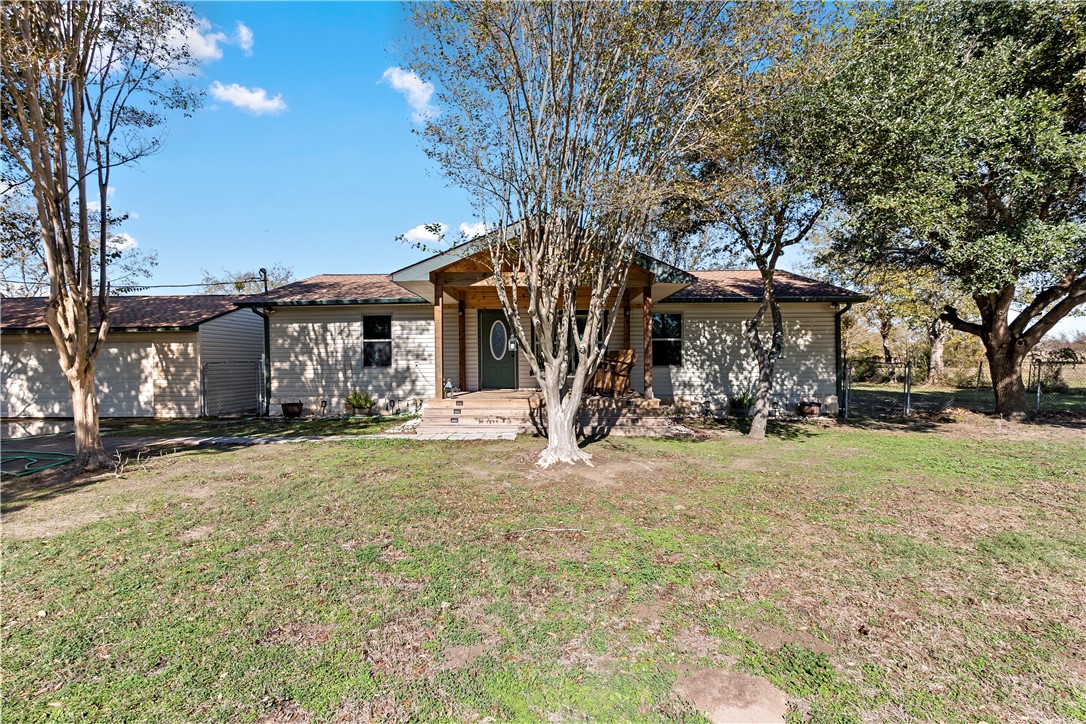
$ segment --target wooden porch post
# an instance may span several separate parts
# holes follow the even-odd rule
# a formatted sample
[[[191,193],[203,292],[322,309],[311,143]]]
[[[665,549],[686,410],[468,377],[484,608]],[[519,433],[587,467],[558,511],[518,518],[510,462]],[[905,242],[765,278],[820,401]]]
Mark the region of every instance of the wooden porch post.
[[[466,302],[462,299],[458,301],[458,365],[459,387],[462,391],[466,391],[467,387],[466,368],[467,370],[466,351]]]
[[[434,366],[435,380],[435,399],[442,399],[443,395],[444,370],[443,365],[443,286],[440,280],[435,280],[434,287],[434,308],[433,312],[434,326],[434,346],[435,362]]]
[[[644,341],[644,398],[649,399],[654,399],[652,386],[653,380],[652,374],[653,366],[652,333],[652,311],[653,305],[651,284],[643,288],[643,319]]]
[[[630,306],[631,290],[625,289],[622,307],[623,313],[623,349],[630,349],[631,345],[631,322],[630,318],[631,312]]]

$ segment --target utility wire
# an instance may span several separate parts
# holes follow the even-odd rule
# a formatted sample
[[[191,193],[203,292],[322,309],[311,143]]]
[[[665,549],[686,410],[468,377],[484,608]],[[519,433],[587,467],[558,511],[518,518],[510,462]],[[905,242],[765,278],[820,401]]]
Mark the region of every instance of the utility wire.
[[[251,282],[259,282],[264,280],[259,277],[218,282],[187,284],[171,284],[149,285],[136,284],[115,286],[110,282],[110,287],[117,290],[122,290],[137,291],[149,289],[168,288],[187,288],[213,286],[221,285],[226,286]],[[0,283],[23,284],[28,283],[24,280],[0,279]],[[49,283],[43,280],[42,285],[46,285]]]

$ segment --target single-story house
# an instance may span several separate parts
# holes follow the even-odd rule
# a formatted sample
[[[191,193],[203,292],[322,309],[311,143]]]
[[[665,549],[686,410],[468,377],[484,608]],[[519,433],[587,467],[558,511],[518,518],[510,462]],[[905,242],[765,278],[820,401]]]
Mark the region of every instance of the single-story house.
[[[343,410],[343,398],[355,388],[373,395],[388,409],[408,409],[441,397],[445,382],[462,391],[537,389],[525,353],[517,348],[484,258],[463,245],[390,274],[329,274],[312,277],[239,302],[266,315],[269,352],[267,380],[273,415],[278,412],[276,403],[301,401],[310,412]],[[686,271],[640,254],[634,261],[609,346],[610,350],[634,349],[633,388],[644,397],[679,403],[726,403],[731,396],[749,389],[754,379],[754,363],[743,336],[743,322],[753,316],[761,295],[761,278],[756,271]],[[786,330],[784,352],[777,364],[774,407],[791,410],[802,399],[814,399],[836,412],[841,373],[839,320],[843,310],[865,297],[845,289],[783,271],[775,279]]]
[[[264,342],[262,319],[250,310],[236,306],[245,297],[234,295],[187,295],[179,296],[118,296],[111,299],[111,325],[104,348],[96,359],[96,375],[101,417],[186,417],[233,412],[257,412],[261,407]],[[48,417],[71,417],[70,389],[61,371],[53,341],[44,321],[45,299],[5,297],[0,300],[0,367],[3,395],[0,404],[0,416],[7,418]]]

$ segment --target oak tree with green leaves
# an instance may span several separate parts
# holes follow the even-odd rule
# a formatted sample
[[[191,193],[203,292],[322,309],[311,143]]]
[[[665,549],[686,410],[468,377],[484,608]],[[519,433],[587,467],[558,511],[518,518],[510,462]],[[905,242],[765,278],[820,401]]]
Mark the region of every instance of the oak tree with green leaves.
[[[1059,321],[1086,302],[1086,4],[1064,0],[1044,3],[1031,2],[902,4],[866,7],[856,21],[852,49],[822,90],[820,109],[837,195],[851,222],[835,240],[836,248],[859,263],[892,264],[905,271],[928,270],[958,282],[976,307],[977,322],[951,304],[940,317],[953,328],[976,336],[983,342],[994,385],[997,413],[1017,417],[1027,414],[1027,398],[1020,374],[1024,358]]]

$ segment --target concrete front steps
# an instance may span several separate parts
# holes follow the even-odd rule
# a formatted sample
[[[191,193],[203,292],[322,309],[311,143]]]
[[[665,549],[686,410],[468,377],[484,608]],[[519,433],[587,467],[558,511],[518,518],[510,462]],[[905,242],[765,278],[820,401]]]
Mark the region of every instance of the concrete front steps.
[[[546,415],[541,396],[537,394],[513,393],[504,398],[490,393],[466,393],[450,399],[430,400],[422,411],[422,419],[417,430],[418,434],[468,434],[491,433],[546,434]],[[616,399],[590,396],[583,401],[578,421],[578,433],[587,436],[655,436],[667,434],[671,423],[659,401],[636,398]]]

